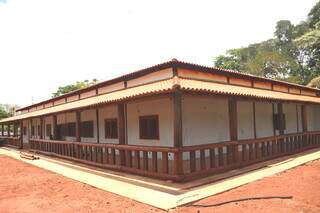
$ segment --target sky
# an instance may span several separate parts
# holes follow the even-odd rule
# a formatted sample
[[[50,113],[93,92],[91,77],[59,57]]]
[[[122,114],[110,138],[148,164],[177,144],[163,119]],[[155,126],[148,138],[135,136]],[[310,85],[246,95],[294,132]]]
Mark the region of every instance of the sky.
[[[213,58],[224,53],[227,49],[240,47],[272,38],[276,22],[285,19],[295,24],[306,19],[308,12],[318,0],[267,0],[263,1],[251,0],[196,0],[192,1],[184,0],[107,0],[0,0],[0,104],[16,104],[23,106],[49,99],[59,86],[70,84],[83,80],[96,78],[101,81],[111,79],[121,75],[176,58],[180,60],[209,66],[213,66]]]

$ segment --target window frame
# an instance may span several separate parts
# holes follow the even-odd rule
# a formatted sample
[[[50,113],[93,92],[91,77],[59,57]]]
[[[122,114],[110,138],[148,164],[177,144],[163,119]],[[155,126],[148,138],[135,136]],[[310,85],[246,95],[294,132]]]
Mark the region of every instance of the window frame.
[[[52,135],[52,125],[50,124],[46,124],[45,127],[46,136],[49,137]],[[51,134],[48,134],[49,133]]]
[[[92,120],[88,121],[82,121],[80,124],[80,137],[85,138],[94,138],[94,121]],[[90,124],[91,128],[92,126],[92,131],[88,133],[87,130],[89,128],[85,128],[84,125],[86,124]],[[83,130],[86,129],[85,131]]]
[[[104,119],[104,125],[105,135],[105,139],[117,139],[119,138],[118,129],[118,119],[116,118],[106,118],[108,119]],[[115,130],[116,132],[116,134],[114,135],[110,134],[112,135],[107,135],[107,122],[115,122],[116,126]],[[110,131],[111,133],[113,132],[111,131]]]
[[[143,140],[160,140],[160,134],[159,116],[157,115],[146,115],[142,116],[139,116],[139,138]],[[144,132],[142,125],[143,120],[147,120],[148,119],[154,119],[156,123],[155,122],[156,126],[155,135],[144,135],[145,132]],[[148,131],[148,129],[144,131],[149,132]]]

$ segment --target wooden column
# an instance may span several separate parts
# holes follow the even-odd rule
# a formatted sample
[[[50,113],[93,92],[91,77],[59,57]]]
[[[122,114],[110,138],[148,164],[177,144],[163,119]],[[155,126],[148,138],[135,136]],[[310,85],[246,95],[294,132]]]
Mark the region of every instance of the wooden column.
[[[174,127],[174,147],[179,148],[183,147],[182,134],[182,92],[178,87],[173,94],[173,113],[174,119],[173,117]],[[178,151],[179,152],[174,153],[174,167],[173,165],[175,175],[179,175],[183,174],[183,163],[182,152]]]
[[[57,140],[58,136],[57,133],[58,135],[57,126],[57,116],[55,113],[53,116],[53,139],[56,140]]]
[[[236,98],[230,98],[229,101],[229,118],[230,136],[230,140],[234,141],[238,139],[237,118],[237,103],[235,99]]]
[[[44,139],[43,122],[44,124],[43,120],[44,120],[42,116],[40,118],[40,129],[39,136],[40,134],[40,139]]]
[[[10,137],[10,123],[8,123],[7,126],[7,136]]]
[[[4,136],[4,124],[1,124],[2,128],[1,133],[2,136]]]
[[[126,117],[125,112],[124,107],[125,109],[125,104],[123,103],[118,103],[118,132],[119,144],[126,144],[125,137],[125,115]],[[120,156],[120,163],[121,165],[125,165],[125,154],[124,150],[119,150]]]
[[[229,128],[230,140],[233,141],[237,141],[238,139],[238,134],[237,109],[237,102],[235,98],[234,97],[230,97],[232,98],[229,98]],[[239,158],[239,152],[238,145],[233,145],[235,146],[228,146],[227,149],[231,149],[232,151],[232,158],[234,163],[240,163],[238,162]],[[229,157],[228,155],[229,162],[229,163],[231,162]],[[230,150],[227,151],[229,152],[228,154],[229,156]]]
[[[23,146],[23,120],[21,120],[20,123],[20,147],[22,150]]]
[[[77,142],[81,142],[81,135],[80,133],[81,129],[80,131],[81,123],[81,113],[80,111],[76,111],[76,140]]]
[[[16,122],[14,122],[13,125],[13,137],[14,137],[18,136],[15,134],[17,134],[16,129]]]
[[[97,133],[97,143],[101,142],[100,141],[99,126],[99,108],[96,108],[96,119]]]

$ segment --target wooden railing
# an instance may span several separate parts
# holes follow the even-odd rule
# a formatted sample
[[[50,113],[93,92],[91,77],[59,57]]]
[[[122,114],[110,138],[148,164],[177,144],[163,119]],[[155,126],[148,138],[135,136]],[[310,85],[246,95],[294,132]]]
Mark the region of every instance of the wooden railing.
[[[14,137],[0,136],[0,140],[4,141],[6,145],[17,148],[21,148],[21,141],[19,137]]]
[[[43,153],[68,159],[91,165],[109,169],[115,169],[127,172],[164,179],[177,180],[179,179],[178,172],[178,164],[177,157],[178,149],[175,148],[159,147],[139,146],[96,143],[85,143],[47,140],[31,139],[30,141],[30,149]]]
[[[297,153],[311,148],[320,147],[320,132],[309,132],[307,133],[301,133],[247,140],[232,141],[212,144],[183,147],[182,148],[162,147],[141,146],[109,144],[85,143],[34,139],[30,140],[30,148],[38,152],[77,161],[83,163],[104,168],[120,170],[126,172],[175,181],[184,181],[206,176],[210,174],[215,174],[242,167],[259,162],[268,160],[282,156]]]
[[[184,156],[183,165],[183,175],[182,180],[188,180],[206,176],[209,174],[221,173],[230,170],[243,167],[252,164],[276,158],[282,156],[298,153],[311,148],[320,147],[320,132],[309,132],[305,133],[289,134],[285,135],[268,137],[256,139],[234,141],[219,143],[204,145],[184,147],[180,150]]]

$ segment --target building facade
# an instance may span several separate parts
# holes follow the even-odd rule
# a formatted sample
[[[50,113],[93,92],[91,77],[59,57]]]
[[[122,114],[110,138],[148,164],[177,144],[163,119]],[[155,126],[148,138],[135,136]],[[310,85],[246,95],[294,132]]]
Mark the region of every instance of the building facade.
[[[240,73],[239,72],[208,67],[173,60],[113,79],[36,104],[18,110],[18,115],[0,121],[0,137],[10,145],[22,148],[29,148],[43,154],[56,156],[99,167],[176,181],[184,181],[230,170],[266,160],[320,146],[320,104],[319,90],[303,86]]]

